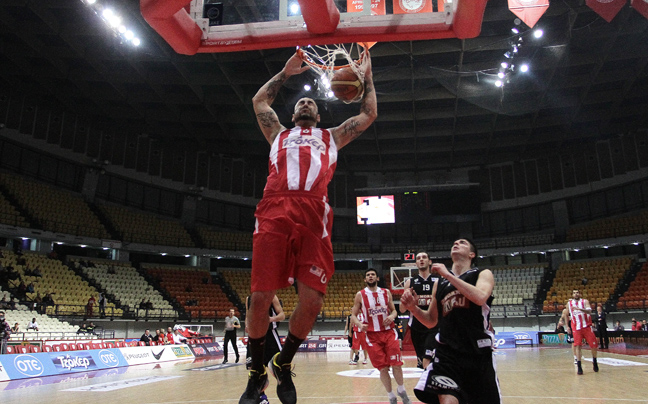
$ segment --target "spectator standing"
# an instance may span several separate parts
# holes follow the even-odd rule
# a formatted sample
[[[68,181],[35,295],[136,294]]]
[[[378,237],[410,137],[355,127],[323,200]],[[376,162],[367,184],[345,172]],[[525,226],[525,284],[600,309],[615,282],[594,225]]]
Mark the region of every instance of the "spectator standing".
[[[609,338],[607,328],[606,318],[606,314],[603,309],[602,304],[597,304],[597,328],[599,335],[599,349],[608,349],[609,343]]]
[[[86,307],[86,317],[92,317],[93,313],[93,309],[94,305],[96,302],[96,300],[94,296],[90,296],[90,297],[88,300]]]
[[[172,327],[168,326],[170,327],[167,328],[166,339],[169,344],[173,344],[174,342],[174,333]]]
[[[642,331],[648,331],[648,324],[646,319],[645,318],[642,322]]]
[[[107,304],[105,295],[101,292],[99,294],[99,313],[101,318],[103,318],[107,315],[105,314],[106,308],[106,304]]]
[[[0,354],[6,354],[6,349],[8,340],[11,335],[11,328],[9,324],[5,319],[5,312],[0,310]]]
[[[228,341],[232,345],[236,358],[235,363],[238,363],[240,358],[237,345],[237,334],[236,330],[241,327],[239,319],[234,315],[236,311],[232,308],[229,312],[229,316],[225,317],[225,325],[224,329],[225,333],[223,347],[224,345],[224,358],[223,363],[228,363]]]

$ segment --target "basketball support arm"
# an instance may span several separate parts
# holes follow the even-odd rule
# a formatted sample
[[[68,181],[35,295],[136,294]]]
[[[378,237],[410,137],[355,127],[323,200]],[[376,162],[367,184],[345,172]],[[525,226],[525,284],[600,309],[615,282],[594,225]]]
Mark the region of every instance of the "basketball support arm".
[[[400,24],[396,22],[404,15],[379,16],[387,19],[378,24],[352,25],[340,24],[340,14],[333,0],[298,0],[306,26],[305,31],[300,25],[288,30],[283,27],[279,30],[265,29],[264,23],[248,23],[242,31],[224,33],[222,37],[210,35],[201,28],[189,14],[190,0],[140,0],[140,10],[145,20],[177,53],[189,55],[200,53],[228,52],[277,48],[308,44],[317,45],[338,43],[359,42],[422,40],[445,38],[472,38],[479,35],[487,0],[455,0],[457,4],[452,23],[432,19],[436,13],[417,14],[418,22],[411,24]],[[429,16],[430,23],[425,23]],[[280,20],[278,24],[286,24]]]

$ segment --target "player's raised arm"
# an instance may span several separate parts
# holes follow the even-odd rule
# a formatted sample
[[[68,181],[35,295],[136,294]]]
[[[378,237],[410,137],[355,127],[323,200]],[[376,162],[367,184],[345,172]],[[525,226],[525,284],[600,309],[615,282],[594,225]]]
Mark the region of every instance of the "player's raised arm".
[[[411,285],[411,279],[413,278],[408,278],[405,283],[404,285],[404,289],[406,290],[410,289]],[[399,304],[399,309],[400,313],[404,313],[408,310],[401,304]]]
[[[360,112],[359,114],[348,119],[338,127],[331,129],[332,136],[335,140],[338,149],[342,148],[362,134],[374,121],[378,117],[377,108],[377,100],[373,82],[370,56],[367,54],[368,59],[367,69],[365,73],[364,92],[361,103]]]
[[[281,87],[288,78],[293,75],[299,74],[309,69],[309,66],[302,66],[303,60],[295,53],[287,62],[282,70],[259,89],[257,93],[253,98],[253,106],[257,119],[257,121],[266,139],[272,144],[277,134],[286,128],[279,122],[277,114],[271,107]]]

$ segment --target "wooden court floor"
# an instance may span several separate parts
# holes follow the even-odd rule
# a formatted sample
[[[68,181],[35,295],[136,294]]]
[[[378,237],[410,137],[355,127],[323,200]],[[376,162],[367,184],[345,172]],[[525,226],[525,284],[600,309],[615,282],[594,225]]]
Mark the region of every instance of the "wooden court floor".
[[[212,403],[236,404],[246,384],[246,372],[242,364],[220,365],[221,360],[144,365],[107,371],[79,373],[62,377],[50,377],[0,383],[0,403],[41,403],[64,404],[111,403],[165,404]],[[576,375],[570,348],[519,348],[497,350],[497,366],[504,404],[545,404],[549,402],[575,404],[648,403],[648,357],[603,352],[599,353],[600,372],[593,373],[591,362],[583,362],[585,374],[581,376]],[[300,353],[294,360],[299,404],[389,403],[375,371],[370,364],[349,366],[347,353]],[[405,355],[404,372],[406,376],[405,385],[412,400],[416,402],[412,389],[418,379],[414,356]],[[267,392],[270,402],[279,404],[275,391],[276,383],[272,380]],[[584,357],[592,357],[587,350]]]

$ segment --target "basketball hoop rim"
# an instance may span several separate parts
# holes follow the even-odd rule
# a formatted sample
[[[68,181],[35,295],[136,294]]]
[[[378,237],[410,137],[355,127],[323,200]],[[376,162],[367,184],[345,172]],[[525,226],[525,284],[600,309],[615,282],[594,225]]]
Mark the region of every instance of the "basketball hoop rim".
[[[303,62],[313,67],[326,71],[330,69],[329,67],[325,65],[319,64],[311,60],[307,57],[307,53],[303,50],[301,46],[297,46],[296,52]],[[360,56],[357,60],[353,60],[356,65],[360,65],[364,59],[367,55],[370,47],[367,42],[357,42],[364,49]],[[350,67],[350,64],[344,64],[346,65],[333,66],[331,70],[335,71]]]

